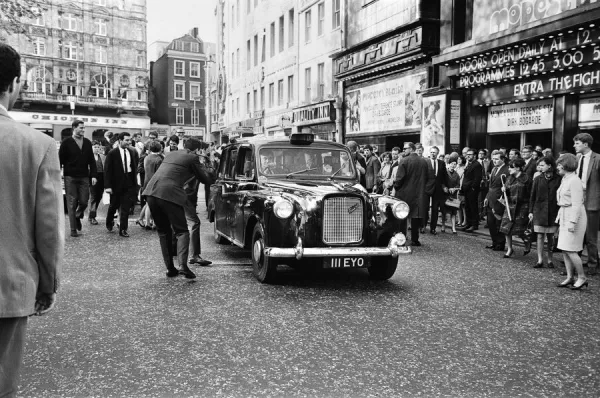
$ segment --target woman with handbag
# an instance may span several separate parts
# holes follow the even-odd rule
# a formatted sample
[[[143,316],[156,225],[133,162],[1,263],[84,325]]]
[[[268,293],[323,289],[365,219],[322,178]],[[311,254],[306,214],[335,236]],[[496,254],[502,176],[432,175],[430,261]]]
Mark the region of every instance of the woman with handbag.
[[[443,221],[441,231],[445,232],[446,213],[449,212],[451,217],[452,233],[456,235],[457,234],[456,227],[456,217],[457,213],[460,209],[461,204],[459,199],[457,198],[460,187],[460,177],[456,171],[457,163],[457,158],[450,158],[449,162],[447,165],[447,175],[448,173],[447,181],[448,185],[445,190],[448,195],[443,209],[442,218]]]
[[[571,289],[578,290],[584,286],[588,286],[581,259],[578,254],[583,248],[583,242],[587,225],[587,217],[584,205],[584,195],[582,182],[576,174],[578,164],[577,159],[573,154],[565,154],[557,160],[557,173],[563,177],[557,192],[557,203],[560,208],[556,219],[560,226],[559,230],[558,247],[563,253],[568,278],[556,286],[565,287],[572,285]],[[575,268],[578,277],[575,282],[573,272]]]
[[[558,214],[557,191],[561,182],[561,177],[555,173],[556,165],[553,157],[543,157],[538,160],[537,165],[541,172],[540,176],[534,177],[531,193],[529,207],[530,211],[529,215],[529,219],[533,221],[534,231],[537,235],[537,252],[538,260],[534,268],[542,268],[544,265],[543,260],[544,238],[547,237],[547,255],[548,259],[547,264],[548,268],[553,268],[552,257],[553,238],[558,228],[555,220]]]
[[[530,188],[531,183],[526,173],[522,172],[525,166],[525,160],[518,158],[509,162],[509,176],[506,182],[501,189],[503,193],[506,203],[505,211],[501,221],[500,232],[506,235],[508,251],[504,254],[504,258],[509,258],[515,253],[512,244],[513,236],[520,236],[523,240],[525,244],[524,256],[531,251],[531,243],[525,234],[528,226],[529,220],[528,216],[529,212]]]

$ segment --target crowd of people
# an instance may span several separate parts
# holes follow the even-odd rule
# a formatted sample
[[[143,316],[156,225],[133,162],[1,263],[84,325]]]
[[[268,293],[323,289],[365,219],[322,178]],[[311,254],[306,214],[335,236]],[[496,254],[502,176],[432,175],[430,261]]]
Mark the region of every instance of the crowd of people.
[[[483,221],[492,241],[486,248],[504,253],[503,258],[513,257],[515,253],[513,239],[518,236],[524,243],[523,255],[528,255],[535,240],[538,259],[533,268],[554,268],[553,252],[562,251],[566,270],[562,273],[568,277],[557,286],[578,289],[588,285],[584,268],[588,268],[588,274],[596,274],[598,267],[598,237],[600,206],[600,155],[592,152],[593,137],[587,133],[579,133],[574,138],[575,155],[563,150],[555,160],[551,149],[527,145],[520,149],[499,148],[492,151],[465,147],[461,153],[441,154],[438,147],[432,147],[428,157],[424,157],[422,144],[406,142],[402,148],[397,147],[378,155],[371,145],[359,146],[354,140],[347,143],[361,177],[361,183],[368,192],[394,196],[407,202],[412,210],[409,214],[412,246],[420,246],[419,233],[425,233],[428,223],[430,234],[437,235],[439,218],[441,214],[440,231],[446,233],[446,222],[449,215],[452,233],[477,231]],[[588,259],[584,265],[581,258]]]

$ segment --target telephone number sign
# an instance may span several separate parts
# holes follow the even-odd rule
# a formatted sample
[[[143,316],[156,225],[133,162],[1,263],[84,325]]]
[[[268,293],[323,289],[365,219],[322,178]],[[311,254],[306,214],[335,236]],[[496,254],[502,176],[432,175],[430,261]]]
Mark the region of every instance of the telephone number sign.
[[[534,42],[523,43],[518,45],[497,50],[493,50],[469,59],[461,59],[458,63],[447,66],[447,76],[453,76],[471,74],[477,72],[484,72],[493,68],[507,67],[515,62],[545,56],[550,56],[557,52],[573,50],[577,47],[592,45],[596,43],[600,43],[600,30],[596,28],[587,28],[589,29],[576,30],[569,33],[552,35]]]
[[[573,50],[564,50],[555,54],[547,54],[541,58],[536,58],[522,61],[516,64],[508,65],[501,67],[461,76],[458,78],[458,87],[462,88],[477,85],[492,83],[503,80],[524,77],[539,74],[544,74],[563,70],[575,67],[580,67],[600,60],[600,45],[586,46]]]

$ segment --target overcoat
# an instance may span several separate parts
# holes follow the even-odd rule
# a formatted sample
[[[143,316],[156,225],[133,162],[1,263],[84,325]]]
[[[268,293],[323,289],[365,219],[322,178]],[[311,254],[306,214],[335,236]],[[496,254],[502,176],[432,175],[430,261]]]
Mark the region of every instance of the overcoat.
[[[428,195],[433,192],[427,192],[428,186],[432,191],[434,177],[433,170],[429,168],[427,160],[419,156],[415,152],[401,159],[399,162],[394,185],[396,197],[404,201],[409,205],[410,209],[409,218],[424,218],[427,214],[429,206],[429,199]]]
[[[522,172],[519,177],[509,176],[506,182],[506,191],[508,199],[508,203],[505,209],[500,228],[500,232],[506,235],[519,236],[523,234],[529,222],[528,216],[529,212],[529,206],[531,183],[526,173]],[[512,221],[509,219],[508,212],[511,211]]]
[[[375,185],[377,176],[381,167],[380,161],[378,160],[376,156],[372,155],[366,160],[365,184],[365,188],[370,191]]]
[[[542,226],[547,227],[557,225],[555,221],[558,213],[559,207],[557,203],[557,191],[561,183],[561,177],[555,173],[553,173],[551,178],[547,179],[543,174],[541,174],[533,180],[529,204],[529,209],[530,213],[533,213],[533,225]]]

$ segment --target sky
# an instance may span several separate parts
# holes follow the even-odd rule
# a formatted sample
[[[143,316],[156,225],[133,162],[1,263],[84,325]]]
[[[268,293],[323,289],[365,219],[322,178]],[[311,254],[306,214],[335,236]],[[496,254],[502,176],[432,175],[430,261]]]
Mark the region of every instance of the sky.
[[[218,0],[147,0],[147,44],[149,45],[155,41],[160,40],[169,42],[174,39],[183,35],[194,27],[199,27],[199,37],[206,42],[215,42],[217,33],[216,28],[216,18],[213,12]]]

